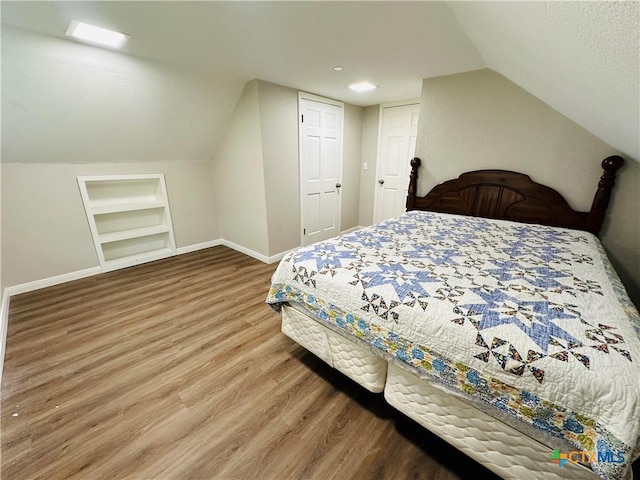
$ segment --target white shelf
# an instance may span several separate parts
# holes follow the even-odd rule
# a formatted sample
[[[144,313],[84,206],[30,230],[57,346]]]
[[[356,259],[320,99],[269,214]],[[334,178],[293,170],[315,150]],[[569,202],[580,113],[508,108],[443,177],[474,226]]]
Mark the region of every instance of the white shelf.
[[[118,231],[99,235],[99,240],[101,244],[147,236],[169,232],[169,227],[165,225],[159,225],[155,226],[147,227]]]
[[[92,203],[91,206],[92,214],[95,215],[124,212],[165,207],[163,201],[148,201],[146,202],[116,203],[111,204],[109,203]]]
[[[177,254],[176,250],[164,177],[161,173],[147,175],[124,175],[77,177],[87,217],[102,271],[108,271],[158,259]]]

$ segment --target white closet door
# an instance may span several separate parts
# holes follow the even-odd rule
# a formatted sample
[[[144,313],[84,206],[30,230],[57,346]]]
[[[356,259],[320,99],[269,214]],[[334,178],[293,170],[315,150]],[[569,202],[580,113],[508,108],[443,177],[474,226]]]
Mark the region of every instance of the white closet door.
[[[374,222],[385,220],[402,214],[405,210],[410,170],[410,160],[415,154],[418,120],[420,105],[415,103],[410,105],[396,106],[383,108],[379,158],[374,215]]]
[[[333,237],[339,234],[340,230],[342,151],[343,123],[343,106],[301,97],[300,102],[300,156],[301,178],[302,244],[306,245]]]

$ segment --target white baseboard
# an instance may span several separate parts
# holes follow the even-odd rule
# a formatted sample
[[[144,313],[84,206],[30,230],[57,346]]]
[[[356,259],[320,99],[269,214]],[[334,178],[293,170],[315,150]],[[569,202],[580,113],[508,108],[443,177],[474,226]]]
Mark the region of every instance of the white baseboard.
[[[265,255],[230,241],[222,239],[221,244],[227,247],[249,256],[263,262],[264,263],[271,264],[281,260],[284,256],[292,250],[288,250],[274,255],[269,257]]]
[[[7,287],[4,294],[10,296],[36,290],[88,277],[102,273],[99,266],[89,268],[34,281]],[[291,249],[272,256],[265,255],[225,239],[219,239],[200,243],[177,248],[177,254],[179,255],[207,248],[223,245],[252,257],[268,264],[274,263],[282,259]],[[364,227],[358,226],[341,232],[342,234],[351,232]]]
[[[220,239],[210,241],[177,248],[177,254],[179,255],[192,252],[203,249],[218,246],[223,244],[223,240]]]
[[[28,292],[96,275],[102,273],[102,271],[99,266],[46,278],[5,288],[5,296],[10,296]],[[266,263],[273,263],[280,260],[288,251],[269,257],[227,240],[219,239],[200,243],[177,248],[176,252],[179,255],[189,253],[203,249],[223,245],[257,259]]]
[[[272,256],[270,257],[268,257],[268,262],[269,264],[277,262],[281,260],[285,255],[293,250],[294,249],[291,249]]]
[[[285,251],[275,255],[268,257],[265,255],[248,248],[225,239],[218,239],[211,241],[197,244],[185,247],[181,247],[177,249],[177,254],[182,254],[192,252],[198,250],[222,245],[232,249],[268,264],[274,263],[282,259],[290,250]]]
[[[5,288],[2,295],[2,303],[0,307],[0,384],[1,382],[3,370],[5,353],[8,325],[9,303],[9,293]]]
[[[261,261],[265,263],[271,263],[266,255],[260,253],[225,239],[223,239],[221,244],[227,247],[249,256]]]
[[[223,245],[252,257],[265,263],[270,264],[280,261],[286,254],[294,250],[294,249],[287,250],[283,252],[267,257],[266,255],[254,251],[248,248],[227,240],[223,239],[217,244]],[[366,227],[364,227],[359,225],[340,232],[340,234],[346,234]]]
[[[9,296],[20,294],[63,283],[88,277],[101,273],[101,268],[97,266],[81,270],[34,281],[8,287],[4,290],[8,292]]]

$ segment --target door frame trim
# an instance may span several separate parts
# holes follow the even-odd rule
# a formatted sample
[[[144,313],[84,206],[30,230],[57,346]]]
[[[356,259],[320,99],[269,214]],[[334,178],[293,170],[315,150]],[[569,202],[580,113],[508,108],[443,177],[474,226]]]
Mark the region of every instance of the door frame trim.
[[[340,157],[339,174],[339,182],[342,183],[344,155],[344,123],[345,111],[344,102],[301,91],[298,91],[298,109],[297,113],[298,131],[298,157],[299,179],[299,194],[300,216],[300,245],[305,247],[305,238],[304,231],[305,225],[303,195],[304,178],[302,149],[303,145],[303,133],[301,117],[302,108],[301,105],[303,100],[307,100],[339,107],[342,113],[341,124],[341,137],[339,159]],[[341,226],[342,195],[339,191],[339,200],[338,216],[337,220],[338,234],[340,234]]]
[[[313,101],[321,103],[324,103],[344,108],[344,102],[324,97],[314,94],[302,91],[298,91],[298,98],[299,102],[304,99]]]
[[[385,103],[379,105],[378,127],[377,136],[377,146],[376,163],[373,194],[374,194],[374,199],[372,217],[372,224],[376,224],[375,219],[379,201],[378,198],[378,190],[376,186],[379,178],[381,158],[382,137],[384,109],[412,105],[421,105],[421,99],[419,98],[405,100]]]

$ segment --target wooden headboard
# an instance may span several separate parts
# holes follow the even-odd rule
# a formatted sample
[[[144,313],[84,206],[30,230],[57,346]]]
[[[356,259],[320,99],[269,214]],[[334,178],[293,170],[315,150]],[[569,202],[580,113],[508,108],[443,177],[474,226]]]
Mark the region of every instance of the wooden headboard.
[[[407,201],[407,210],[426,210],[447,213],[468,215],[571,228],[588,231],[597,234],[602,226],[615,180],[616,172],[624,163],[623,157],[611,156],[602,161],[603,174],[600,180],[589,212],[580,212],[572,209],[562,195],[552,188],[536,183],[527,175],[515,172],[502,170],[479,170],[461,174],[457,179],[446,181],[436,186],[422,198],[417,196],[418,169],[421,163],[420,158],[412,158],[411,163],[411,173]]]

